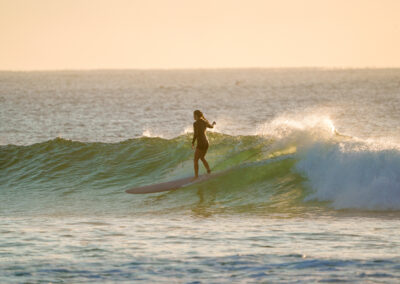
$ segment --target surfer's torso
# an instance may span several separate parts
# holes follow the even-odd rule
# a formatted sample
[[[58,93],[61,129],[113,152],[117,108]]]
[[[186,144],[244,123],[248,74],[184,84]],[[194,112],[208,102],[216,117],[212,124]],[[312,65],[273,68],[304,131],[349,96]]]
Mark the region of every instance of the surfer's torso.
[[[193,143],[197,138],[197,145],[196,147],[201,150],[207,150],[209,145],[209,143],[206,134],[206,128],[213,128],[213,126],[209,123],[202,119],[199,119],[193,123],[194,132]]]

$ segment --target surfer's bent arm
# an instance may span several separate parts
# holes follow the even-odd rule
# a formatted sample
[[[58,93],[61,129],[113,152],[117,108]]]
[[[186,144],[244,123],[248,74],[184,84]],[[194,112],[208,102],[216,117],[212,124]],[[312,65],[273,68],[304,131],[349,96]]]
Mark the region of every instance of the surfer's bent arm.
[[[208,120],[204,120],[206,124],[206,127],[211,128],[213,128],[216,123],[215,120],[211,125]]]

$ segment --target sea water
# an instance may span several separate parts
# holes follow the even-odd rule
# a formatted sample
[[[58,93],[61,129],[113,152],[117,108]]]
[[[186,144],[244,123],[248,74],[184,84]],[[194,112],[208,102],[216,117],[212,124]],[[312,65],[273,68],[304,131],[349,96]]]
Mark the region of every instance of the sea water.
[[[0,283],[66,283],[133,282],[197,283],[249,282],[298,283],[323,282],[397,283],[400,274],[400,69],[299,69],[156,70],[119,70],[28,72],[0,72]],[[207,119],[218,123],[208,134],[210,145],[207,158],[214,172],[224,172],[215,178],[174,191],[147,195],[125,194],[126,189],[193,175],[193,152],[191,148],[193,112],[196,108],[203,111]]]

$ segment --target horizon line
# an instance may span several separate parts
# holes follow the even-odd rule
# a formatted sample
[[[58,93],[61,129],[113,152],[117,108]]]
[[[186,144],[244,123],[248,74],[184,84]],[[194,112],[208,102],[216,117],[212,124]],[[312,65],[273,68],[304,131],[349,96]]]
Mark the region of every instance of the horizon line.
[[[80,72],[91,71],[202,71],[237,70],[261,70],[296,69],[312,69],[335,70],[372,70],[395,69],[400,69],[400,66],[365,66],[361,67],[347,66],[284,66],[280,67],[187,67],[165,68],[160,67],[158,68],[96,68],[75,68],[45,69],[0,69],[0,72],[67,72],[75,72],[82,71]]]

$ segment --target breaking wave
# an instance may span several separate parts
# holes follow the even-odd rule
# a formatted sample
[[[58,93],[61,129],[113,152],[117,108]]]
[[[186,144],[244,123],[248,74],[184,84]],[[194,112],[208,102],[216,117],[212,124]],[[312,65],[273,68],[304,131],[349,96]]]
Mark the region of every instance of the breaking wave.
[[[306,212],[314,210],[349,209],[387,211],[400,210],[400,152],[398,148],[383,146],[339,134],[329,119],[307,119],[302,124],[290,119],[279,119],[261,127],[256,135],[234,136],[214,132],[209,134],[211,146],[207,157],[215,172],[224,171],[218,177],[177,191],[139,196],[126,195],[124,191],[132,187],[171,180],[192,175],[192,151],[190,146],[191,134],[185,134],[172,139],[145,137],[127,140],[119,143],[86,143],[58,138],[41,143],[25,146],[8,145],[0,147],[0,194],[5,202],[0,211],[61,214],[65,212],[106,212],[110,210],[124,214],[143,212],[163,212],[186,210],[205,213],[254,212],[266,213],[277,212]]]

